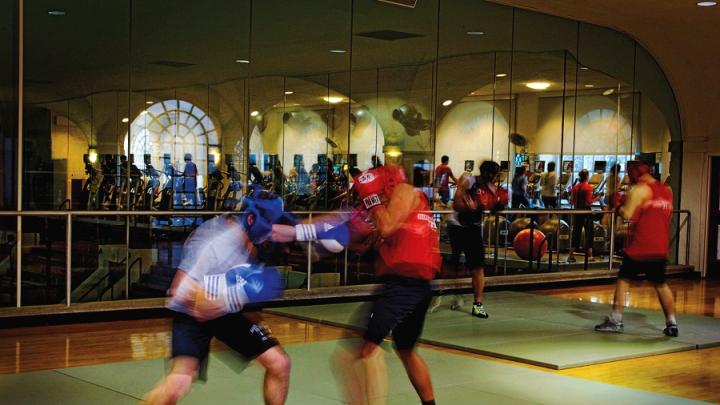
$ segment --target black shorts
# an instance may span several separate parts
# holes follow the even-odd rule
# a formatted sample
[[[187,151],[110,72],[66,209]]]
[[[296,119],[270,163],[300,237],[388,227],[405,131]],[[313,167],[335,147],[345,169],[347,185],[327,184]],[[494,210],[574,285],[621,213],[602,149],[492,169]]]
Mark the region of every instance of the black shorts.
[[[369,317],[366,331],[363,337],[367,341],[379,344],[391,333],[396,350],[410,350],[414,348],[423,328],[426,313],[432,297],[431,285],[428,281],[401,277],[384,278],[385,284],[378,299],[374,302]]]
[[[449,189],[438,189],[438,194],[440,198],[440,200],[443,204],[447,204],[449,202],[450,198],[450,193]]]
[[[647,280],[657,284],[663,283],[666,281],[665,272],[665,266],[666,262],[664,259],[654,260],[634,260],[628,257],[624,257],[618,273],[618,277],[633,280],[643,279],[642,275],[644,275]]]
[[[471,269],[485,266],[485,252],[482,229],[479,225],[473,225],[464,226],[451,225],[447,228],[452,251],[453,259],[455,262],[460,253],[464,252],[466,261],[466,266]]]
[[[210,343],[213,336],[247,359],[251,360],[273,347],[279,345],[278,341],[271,335],[269,330],[261,324],[252,322],[241,313],[232,313],[213,320],[201,323],[190,316],[182,313],[176,313],[173,320],[172,337],[172,357],[187,356],[196,358],[202,363],[209,353]]]

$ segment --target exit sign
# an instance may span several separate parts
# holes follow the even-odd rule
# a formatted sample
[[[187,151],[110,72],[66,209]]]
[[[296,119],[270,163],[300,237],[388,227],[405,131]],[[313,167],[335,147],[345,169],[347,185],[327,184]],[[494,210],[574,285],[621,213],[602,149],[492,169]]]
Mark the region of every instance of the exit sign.
[[[416,5],[418,0],[378,0],[378,1],[391,4],[402,6],[404,7],[415,8]]]

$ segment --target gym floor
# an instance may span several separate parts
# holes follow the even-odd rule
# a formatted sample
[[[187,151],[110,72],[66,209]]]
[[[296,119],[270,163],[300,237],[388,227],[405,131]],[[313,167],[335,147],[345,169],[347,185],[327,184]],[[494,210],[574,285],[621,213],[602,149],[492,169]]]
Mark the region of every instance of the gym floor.
[[[8,374],[167,357],[169,352],[170,319],[154,319],[0,329],[0,373]],[[521,363],[444,348],[433,348],[438,351],[552,373],[692,399],[720,403],[720,348],[716,347],[605,363],[556,371]],[[720,281],[676,279],[669,282],[675,294],[677,313],[692,314],[720,318]],[[277,338],[285,345],[320,342],[355,336],[355,332],[346,329],[272,315],[264,314],[265,320]],[[533,294],[544,295],[570,300],[582,300],[588,302],[612,302],[613,284],[529,291]],[[628,299],[629,306],[637,308],[660,309],[651,284],[639,283],[634,286]],[[214,343],[213,349],[219,351],[227,350],[222,344]]]

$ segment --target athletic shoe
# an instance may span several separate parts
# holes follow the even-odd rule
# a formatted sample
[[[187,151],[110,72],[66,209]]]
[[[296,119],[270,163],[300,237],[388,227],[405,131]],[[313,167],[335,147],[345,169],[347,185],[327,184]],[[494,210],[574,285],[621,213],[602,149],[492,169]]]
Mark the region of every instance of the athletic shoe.
[[[454,300],[450,307],[451,310],[459,310],[464,306],[464,302],[463,298],[459,296],[455,296]]]
[[[472,311],[472,316],[473,316],[481,318],[487,318],[490,316],[489,315],[485,310],[484,306],[481,304],[473,304]]]
[[[676,324],[667,324],[666,328],[662,331],[666,336],[673,337],[678,337],[679,333],[679,332],[678,328]]]
[[[624,329],[624,326],[622,322],[617,323],[613,321],[608,317],[606,317],[604,322],[595,326],[595,331],[603,332],[607,332],[622,333]]]
[[[439,295],[434,297],[429,307],[428,312],[428,313],[432,313],[436,312],[441,305],[442,301],[442,296]]]

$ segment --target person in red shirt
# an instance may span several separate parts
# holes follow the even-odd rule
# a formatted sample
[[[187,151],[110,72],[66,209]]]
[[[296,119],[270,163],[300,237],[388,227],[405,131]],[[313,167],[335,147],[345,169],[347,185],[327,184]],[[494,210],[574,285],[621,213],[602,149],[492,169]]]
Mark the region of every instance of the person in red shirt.
[[[396,353],[404,365],[408,376],[424,405],[435,405],[434,394],[429,369],[415,349],[432,296],[431,281],[439,270],[441,262],[437,226],[423,195],[408,184],[402,168],[397,165],[388,165],[367,170],[355,176],[354,186],[381,240],[374,245],[378,255],[376,273],[383,286],[367,317],[367,322],[362,345],[346,351],[340,351],[336,360],[343,378],[347,395],[350,403],[363,403],[382,395],[383,388],[387,386],[381,343],[391,332]],[[351,229],[351,236],[356,237],[365,232]]]
[[[588,184],[589,171],[583,168],[579,174],[579,181],[571,190],[570,200],[576,210],[589,210],[594,202],[598,201],[598,197],[593,196],[593,187]],[[582,230],[585,229],[585,249],[589,260],[594,260],[592,247],[593,233],[593,225],[592,214],[579,214],[575,216],[575,225],[573,230],[572,246],[576,253],[580,251],[580,245]],[[571,263],[576,262],[572,250],[567,261]]]
[[[617,279],[612,312],[603,322],[595,327],[596,331],[621,333],[624,327],[622,320],[625,296],[629,291],[631,279],[635,279],[640,274],[645,274],[646,278],[653,283],[666,318],[666,326],[663,332],[666,336],[677,337],[679,333],[676,319],[672,292],[665,280],[665,263],[669,253],[670,222],[673,208],[672,202],[673,198],[670,188],[656,180],[650,173],[649,166],[643,162],[628,162],[627,170],[632,186],[624,201],[618,192],[616,199],[619,206],[619,214],[630,222],[629,238]]]
[[[457,183],[457,179],[455,178],[451,169],[448,164],[449,162],[449,158],[446,154],[441,157],[441,164],[436,167],[434,173],[435,185],[438,189],[438,193],[441,203],[447,206],[450,198],[449,184],[450,184],[451,179],[453,183]]]

